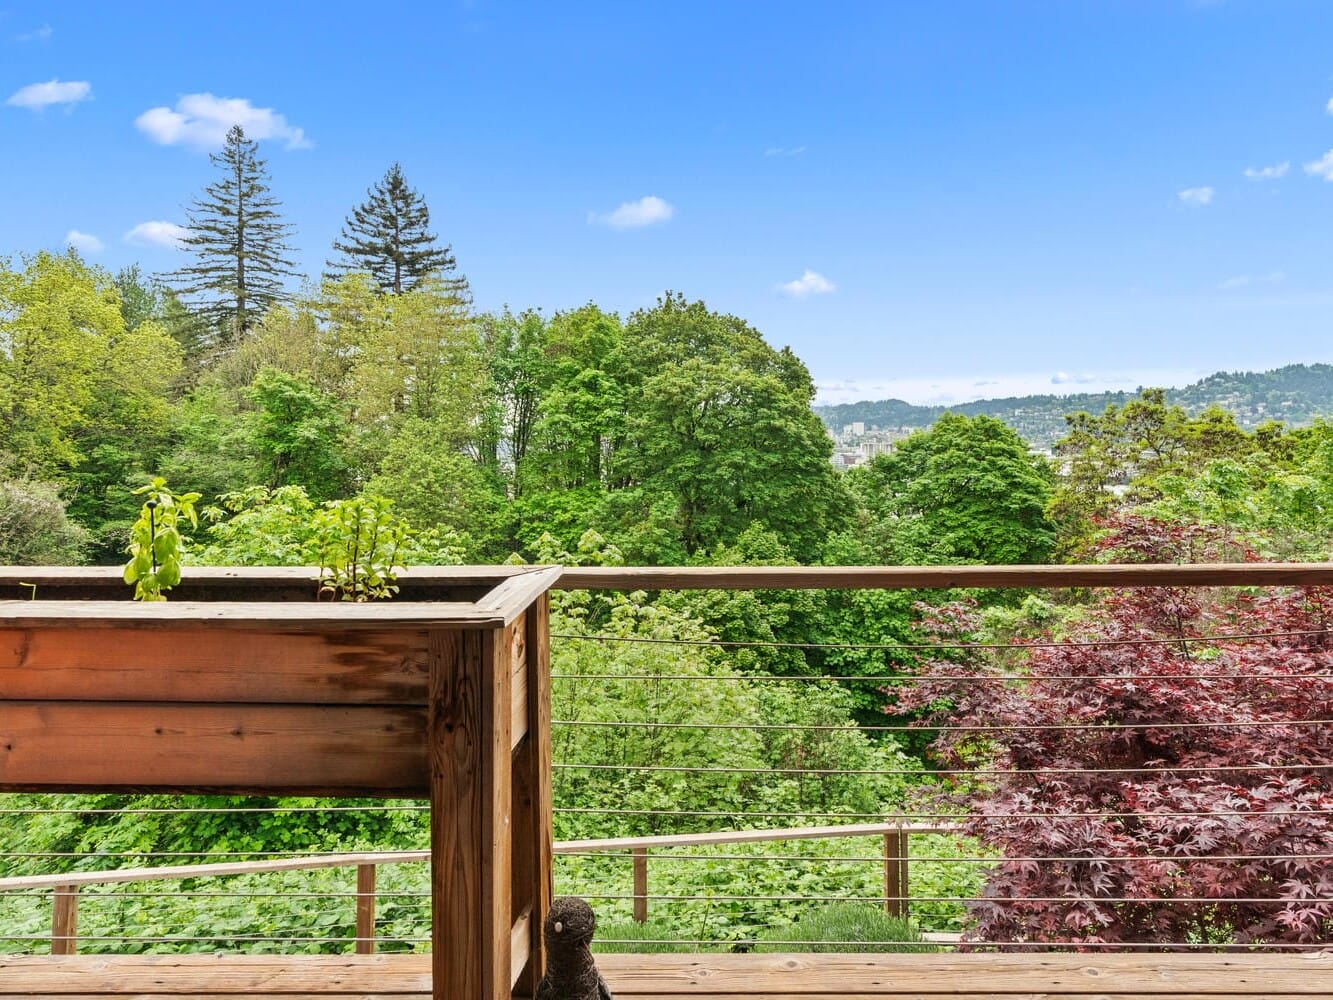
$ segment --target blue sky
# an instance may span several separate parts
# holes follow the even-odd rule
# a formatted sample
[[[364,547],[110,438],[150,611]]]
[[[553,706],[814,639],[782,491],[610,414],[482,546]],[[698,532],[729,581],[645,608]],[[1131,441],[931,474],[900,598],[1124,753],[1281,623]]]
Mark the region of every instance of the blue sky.
[[[565,309],[590,301],[628,315],[670,288],[742,317],[807,361],[825,401],[897,396],[919,402],[1185,382],[1214,371],[1333,360],[1333,4],[1320,0],[1008,0],[918,2],[518,2],[181,4],[0,3],[0,257],[76,242],[94,263],[168,272],[182,260],[166,243],[192,197],[215,176],[206,154],[234,117],[257,137],[290,222],[302,270],[317,274],[345,217],[395,159],[431,206],[434,228],[452,247],[481,307]]]

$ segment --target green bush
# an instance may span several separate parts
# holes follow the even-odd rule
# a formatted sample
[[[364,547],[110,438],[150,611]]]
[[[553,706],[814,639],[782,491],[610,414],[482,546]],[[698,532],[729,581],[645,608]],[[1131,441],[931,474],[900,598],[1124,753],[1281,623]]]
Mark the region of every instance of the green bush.
[[[854,903],[833,903],[808,912],[791,925],[771,929],[762,935],[754,950],[758,952],[839,952],[936,951],[934,947],[923,943],[920,931],[908,920],[891,916],[882,909],[873,905]]]
[[[617,920],[598,927],[592,946],[593,951],[601,953],[692,953],[715,952],[723,950],[721,945],[705,943],[687,937],[688,929],[663,921],[651,921],[640,923],[630,920]]]

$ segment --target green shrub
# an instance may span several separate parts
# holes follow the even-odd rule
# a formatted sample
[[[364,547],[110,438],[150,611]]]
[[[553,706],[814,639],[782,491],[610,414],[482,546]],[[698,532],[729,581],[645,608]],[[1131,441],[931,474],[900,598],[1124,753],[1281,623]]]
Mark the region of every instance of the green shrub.
[[[762,935],[754,950],[758,952],[844,952],[935,951],[932,946],[924,944],[920,931],[908,920],[891,916],[877,906],[855,903],[833,903],[808,912],[791,925],[771,929]]]
[[[723,950],[720,944],[701,943],[698,939],[687,938],[688,930],[667,922],[652,921],[641,923],[630,920],[618,920],[598,927],[592,946],[592,951],[604,953],[688,953],[717,952]]]

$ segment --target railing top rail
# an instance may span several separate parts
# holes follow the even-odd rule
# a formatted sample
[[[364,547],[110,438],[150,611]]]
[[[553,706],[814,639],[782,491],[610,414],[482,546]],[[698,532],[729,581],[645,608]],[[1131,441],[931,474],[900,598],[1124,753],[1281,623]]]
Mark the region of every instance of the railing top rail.
[[[0,891],[172,879],[245,875],[258,873],[295,871],[374,864],[392,864],[428,861],[430,852],[422,850],[335,854],[242,862],[213,863],[5,877],[0,879]],[[566,841],[554,843],[554,852],[560,854],[656,848],[715,845],[881,835],[891,833],[935,833],[952,831],[952,825],[937,823],[886,822],[879,823],[670,835]]]
[[[292,584],[318,584],[319,568],[308,566],[268,566],[244,567],[186,566],[183,571],[187,582],[218,586],[237,584],[279,587]],[[122,568],[113,566],[0,566],[0,585],[37,585],[39,595],[42,586],[60,587],[75,584],[114,584],[123,588]],[[419,566],[400,571],[399,578],[425,584],[490,585],[543,568],[530,565],[469,565],[465,566]]]
[[[1333,563],[1222,563],[1199,564],[1006,565],[834,567],[567,567],[556,585],[561,589],[620,590],[732,589],[845,589],[908,588],[912,589],[1211,586],[1333,585]]]
[[[152,604],[150,611],[141,603],[115,600],[39,600],[0,600],[0,627],[19,628],[55,625],[88,628],[124,626],[143,628],[204,628],[221,629],[276,628],[300,631],[324,628],[351,629],[372,629],[389,625],[397,627],[496,628],[507,624],[506,612],[467,602],[327,602],[291,603],[252,601],[172,601]]]
[[[709,589],[1034,588],[1068,587],[1253,586],[1333,585],[1333,562],[1316,563],[1114,564],[1088,565],[1034,565],[710,567],[638,566],[604,567],[564,567],[546,577],[556,589],[629,590]],[[128,593],[117,567],[0,567],[0,587],[35,586],[38,600],[44,587],[58,590],[72,586],[105,587]],[[187,583],[206,589],[246,585],[261,589],[317,583],[318,571],[311,567],[187,567]],[[516,576],[539,572],[549,567],[496,565],[492,566],[417,566],[400,572],[399,582],[419,587],[493,586]]]

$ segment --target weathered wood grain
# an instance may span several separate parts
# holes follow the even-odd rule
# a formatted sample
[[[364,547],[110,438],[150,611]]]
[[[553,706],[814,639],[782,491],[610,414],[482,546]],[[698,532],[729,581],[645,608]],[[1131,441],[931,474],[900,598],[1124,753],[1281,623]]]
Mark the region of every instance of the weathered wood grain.
[[[514,623],[521,616],[537,597],[557,585],[564,571],[563,567],[551,566],[538,568],[530,568],[528,572],[510,577],[496,586],[485,596],[476,602],[479,609],[497,610],[502,614],[506,625]]]
[[[483,969],[482,988],[477,1000],[509,1000],[512,988],[512,880],[514,851],[512,814],[513,794],[511,719],[512,674],[506,661],[512,640],[506,628],[482,632],[481,683],[481,775],[482,824],[479,849],[474,856],[479,858],[482,880],[479,912]],[[437,1000],[458,995],[437,992]]]
[[[510,678],[510,729],[511,749],[519,744],[528,731],[528,666],[527,657],[528,641],[527,614],[520,616],[506,628]]]
[[[503,627],[504,619],[500,611],[483,609],[472,603],[395,601],[366,603],[234,602],[224,601],[202,602],[168,601],[149,604],[109,600],[77,601],[0,601],[0,627],[21,629],[57,625],[73,628],[111,628],[137,630],[178,629],[185,624],[195,630],[242,630],[269,629],[294,632],[377,629],[387,626],[454,629]]]
[[[314,601],[318,588],[318,573],[315,567],[190,567],[186,568],[181,583],[171,590],[172,601]],[[27,600],[36,599],[132,601],[133,589],[122,581],[120,567],[0,567],[0,600]],[[399,599],[407,601],[477,601],[510,576],[532,572],[532,566],[503,566],[411,567],[398,573]]]
[[[119,789],[159,789],[222,790],[260,794],[317,794],[419,796],[426,790],[425,713],[421,708],[390,706],[182,705],[24,701],[0,703],[0,791]]]
[[[937,995],[974,994],[1002,996],[1018,993],[1065,995],[1104,995],[1109,992],[1136,995],[1192,993],[1268,997],[1277,992],[1321,996],[1333,995],[1333,952],[1271,955],[1006,954],[1002,955],[904,954],[872,955],[698,955],[694,956],[604,955],[597,961],[616,995],[745,994],[763,996],[788,994],[893,995],[897,989]]]
[[[526,635],[526,737],[519,742],[513,756],[513,865],[511,895],[513,914],[531,913],[528,925],[528,961],[514,982],[516,993],[533,994],[544,969],[544,944],[541,925],[553,899],[553,849],[550,817],[552,812],[549,596],[544,594],[535,599],[522,621]]]
[[[969,955],[599,955],[597,961],[615,997],[643,1000],[707,997],[717,1000],[805,1000],[814,997],[980,1000],[1052,1000],[1075,997],[1091,1000],[1201,1000],[1220,997],[1290,1000],[1333,996],[1333,955],[1293,955]],[[419,955],[369,955],[365,956],[49,956],[0,957],[0,996],[81,998],[136,997],[269,997],[430,996],[432,957]]]
[[[426,629],[327,631],[304,633],[241,630],[205,634],[183,627],[139,631],[129,640],[123,630],[104,628],[71,628],[56,624],[40,628],[0,628],[0,699],[331,704],[426,704]]]

